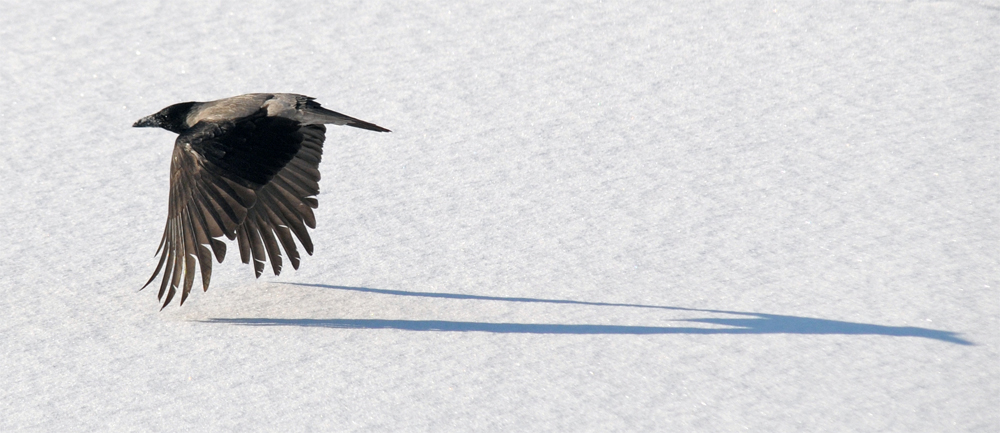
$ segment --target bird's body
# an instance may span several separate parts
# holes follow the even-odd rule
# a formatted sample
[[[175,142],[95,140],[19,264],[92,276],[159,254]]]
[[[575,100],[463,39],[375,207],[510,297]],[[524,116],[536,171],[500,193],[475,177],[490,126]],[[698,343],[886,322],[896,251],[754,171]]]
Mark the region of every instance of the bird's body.
[[[249,263],[251,258],[258,278],[269,258],[275,276],[281,272],[282,264],[281,245],[294,268],[298,268],[300,258],[293,234],[308,254],[312,254],[313,246],[306,227],[315,228],[314,210],[317,206],[319,170],[326,124],[346,125],[387,133],[385,128],[325,109],[309,97],[293,94],[254,93],[208,102],[189,102],[172,105],[135,123],[136,127],[160,127],[178,134],[171,160],[168,218],[159,249],[160,261],[147,286],[163,271],[163,277],[158,294],[165,308],[180,288],[182,305],[193,286],[196,264],[200,267],[204,291],[209,287],[213,254],[219,263],[225,258],[226,243],[219,239],[223,236],[238,241],[242,262]]]

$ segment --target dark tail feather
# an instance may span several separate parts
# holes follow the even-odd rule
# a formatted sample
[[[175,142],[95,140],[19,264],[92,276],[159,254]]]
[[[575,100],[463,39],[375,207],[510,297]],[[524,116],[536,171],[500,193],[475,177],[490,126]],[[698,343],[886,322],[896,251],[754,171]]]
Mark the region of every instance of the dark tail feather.
[[[390,130],[371,123],[352,118],[352,122],[346,125],[354,127],[378,132],[391,132]]]
[[[304,102],[305,109],[315,115],[325,116],[329,118],[325,123],[345,124],[354,127],[379,132],[391,132],[390,130],[377,125],[330,110],[323,107],[310,98]]]

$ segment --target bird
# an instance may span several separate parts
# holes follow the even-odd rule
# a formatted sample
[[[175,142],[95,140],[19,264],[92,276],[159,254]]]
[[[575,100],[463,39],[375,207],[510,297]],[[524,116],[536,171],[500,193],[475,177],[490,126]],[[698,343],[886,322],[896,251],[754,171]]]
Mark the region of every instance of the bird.
[[[171,157],[167,222],[157,252],[160,261],[152,275],[140,291],[151,284],[162,271],[163,275],[158,294],[162,310],[181,291],[180,306],[187,298],[194,283],[196,264],[200,271],[203,291],[207,291],[211,280],[213,256],[221,264],[228,246],[222,237],[237,241],[242,262],[247,265],[252,259],[255,275],[259,279],[269,258],[273,273],[279,276],[283,264],[280,244],[295,270],[299,267],[300,257],[293,235],[308,254],[312,255],[314,247],[307,228],[315,230],[316,220],[312,209],[318,208],[319,170],[327,124],[345,125],[377,132],[392,132],[386,128],[324,108],[312,97],[288,93],[252,93],[206,102],[185,102],[171,105],[134,123],[132,127],[158,127],[178,134]]]

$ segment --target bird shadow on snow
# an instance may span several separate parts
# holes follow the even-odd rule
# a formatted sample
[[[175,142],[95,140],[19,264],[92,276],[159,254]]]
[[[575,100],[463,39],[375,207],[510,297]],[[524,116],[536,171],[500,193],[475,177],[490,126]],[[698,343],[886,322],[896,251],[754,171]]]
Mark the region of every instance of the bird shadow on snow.
[[[899,327],[784,315],[734,311],[634,304],[594,302],[568,300],[486,296],[446,293],[421,292],[314,284],[289,284],[386,295],[485,301],[515,302],[654,309],[710,313],[722,316],[690,319],[681,319],[676,321],[726,326],[725,328],[632,326],[624,325],[501,323],[430,320],[344,319],[219,318],[214,318],[203,321],[209,323],[255,326],[289,326],[358,329],[391,329],[411,331],[473,332],[537,334],[618,335],[691,334],[695,335],[776,334],[831,335],[875,335],[899,337],[919,337],[963,345],[975,345],[952,332],[916,327]]]

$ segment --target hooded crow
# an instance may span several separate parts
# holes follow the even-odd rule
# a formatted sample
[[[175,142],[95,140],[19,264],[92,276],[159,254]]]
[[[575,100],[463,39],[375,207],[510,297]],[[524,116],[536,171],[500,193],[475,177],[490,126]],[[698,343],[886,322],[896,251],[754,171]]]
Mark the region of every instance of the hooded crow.
[[[390,132],[385,128],[326,109],[310,97],[294,94],[254,93],[208,102],[188,102],[175,104],[135,122],[134,127],[159,127],[178,134],[171,159],[168,215],[165,230],[158,249],[159,263],[144,288],[163,272],[158,297],[165,309],[180,288],[182,306],[192,288],[196,264],[200,267],[203,290],[207,290],[210,282],[213,254],[220,264],[226,255],[226,244],[220,237],[237,240],[243,264],[253,262],[256,277],[260,276],[269,258],[274,275],[279,275],[282,268],[281,244],[294,269],[299,267],[300,257],[293,235],[309,255],[313,254],[313,245],[306,227],[315,228],[313,209],[318,208],[319,167],[326,130],[324,124],[346,125],[378,132]]]

